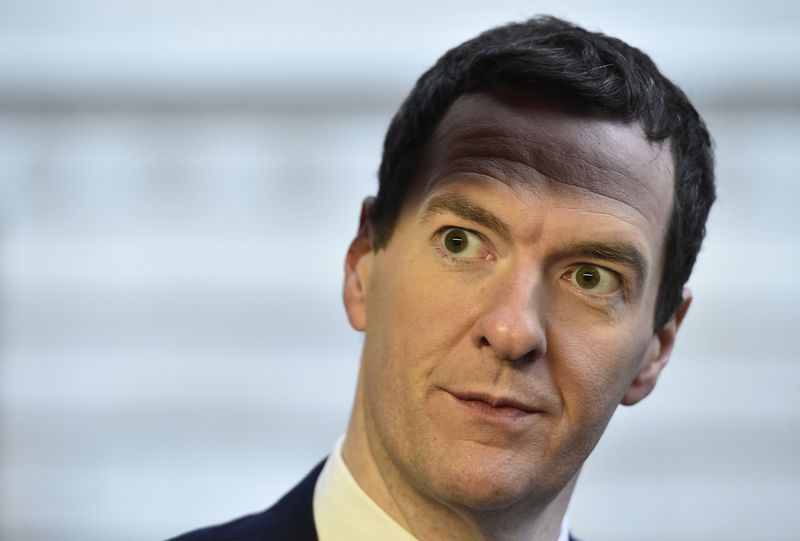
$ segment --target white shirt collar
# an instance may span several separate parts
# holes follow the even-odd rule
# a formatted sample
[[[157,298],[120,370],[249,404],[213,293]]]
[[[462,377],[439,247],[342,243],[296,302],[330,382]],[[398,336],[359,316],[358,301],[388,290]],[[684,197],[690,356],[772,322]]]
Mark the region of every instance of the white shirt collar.
[[[316,483],[313,498],[313,514],[319,541],[356,541],[380,539],[384,541],[418,541],[415,537],[402,527],[368,496],[355,480],[344,461],[341,452],[344,438],[342,435],[324,466]],[[562,520],[560,535],[556,541],[569,541],[567,515]]]
[[[341,452],[344,437],[341,437],[323,468],[315,486],[313,498],[313,513],[319,541],[355,541],[379,539],[383,541],[417,541],[415,537],[402,527],[369,497],[357,483],[343,460]]]

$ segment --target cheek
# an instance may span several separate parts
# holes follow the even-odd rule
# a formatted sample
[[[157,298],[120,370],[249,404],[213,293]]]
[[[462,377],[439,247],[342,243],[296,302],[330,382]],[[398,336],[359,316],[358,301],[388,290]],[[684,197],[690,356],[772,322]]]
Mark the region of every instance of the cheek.
[[[423,252],[403,260],[387,258],[382,282],[371,306],[380,319],[375,323],[387,344],[391,344],[391,353],[420,362],[426,360],[431,363],[440,361],[468,335],[471,323],[477,315],[482,288],[475,280],[471,280],[456,272],[443,271],[440,264],[428,253]]]
[[[406,396],[411,388],[410,384],[419,368],[420,361],[434,336],[436,321],[431,309],[432,300],[429,294],[420,284],[424,283],[420,276],[415,276],[407,262],[399,262],[385,257],[371,279],[367,300],[367,322],[364,348],[365,374],[368,380],[367,390],[384,395],[396,394],[395,400]],[[380,406],[382,397],[376,396],[376,407]]]
[[[583,332],[575,331],[560,334],[550,342],[551,359],[555,360],[553,368],[558,387],[563,399],[564,413],[571,424],[587,428],[589,432],[599,437],[636,374],[647,349],[647,340],[635,340],[636,330],[618,327],[600,327]]]
[[[403,417],[425,400],[432,374],[438,370],[446,369],[449,360],[456,359],[470,333],[471,323],[477,310],[480,287],[465,283],[456,273],[437,271],[435,260],[431,261],[431,255],[423,252],[404,257],[386,251],[375,265],[367,297],[367,328],[364,347],[364,366],[367,392],[372,393],[371,401],[376,412],[382,411],[385,418],[392,407],[393,414]]]

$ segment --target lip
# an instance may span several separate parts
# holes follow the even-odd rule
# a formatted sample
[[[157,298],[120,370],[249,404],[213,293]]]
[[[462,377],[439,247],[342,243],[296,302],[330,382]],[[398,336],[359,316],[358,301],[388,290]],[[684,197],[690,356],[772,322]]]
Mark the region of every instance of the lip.
[[[541,412],[540,409],[511,397],[498,396],[487,393],[479,392],[467,392],[444,390],[449,394],[461,405],[480,415],[504,419],[522,419]]]

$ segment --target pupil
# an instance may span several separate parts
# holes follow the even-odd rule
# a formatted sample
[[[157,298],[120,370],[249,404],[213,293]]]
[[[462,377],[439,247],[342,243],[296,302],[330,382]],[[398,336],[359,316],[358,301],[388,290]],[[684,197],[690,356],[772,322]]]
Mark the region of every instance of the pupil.
[[[467,241],[466,236],[462,230],[450,230],[445,237],[445,247],[452,253],[461,253],[466,247]]]
[[[589,267],[583,267],[579,269],[576,278],[578,285],[583,288],[590,289],[595,287],[599,284],[600,278],[599,274],[596,269]]]

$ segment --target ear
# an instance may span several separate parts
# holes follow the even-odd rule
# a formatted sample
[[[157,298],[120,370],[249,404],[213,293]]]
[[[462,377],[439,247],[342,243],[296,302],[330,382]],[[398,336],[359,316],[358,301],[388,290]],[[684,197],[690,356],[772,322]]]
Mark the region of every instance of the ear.
[[[628,406],[636,404],[651,393],[661,372],[666,365],[672,352],[678,330],[687,312],[692,300],[691,290],[684,288],[682,294],[683,299],[679,308],[670,320],[658,331],[654,334],[639,371],[622,399],[621,403]]]
[[[351,243],[346,256],[344,272],[343,298],[345,307],[351,326],[358,331],[365,331],[367,319],[366,306],[366,292],[371,271],[373,255],[372,244],[372,234],[369,217],[369,212],[375,197],[368,197],[363,201],[359,223],[359,228],[356,236]]]

